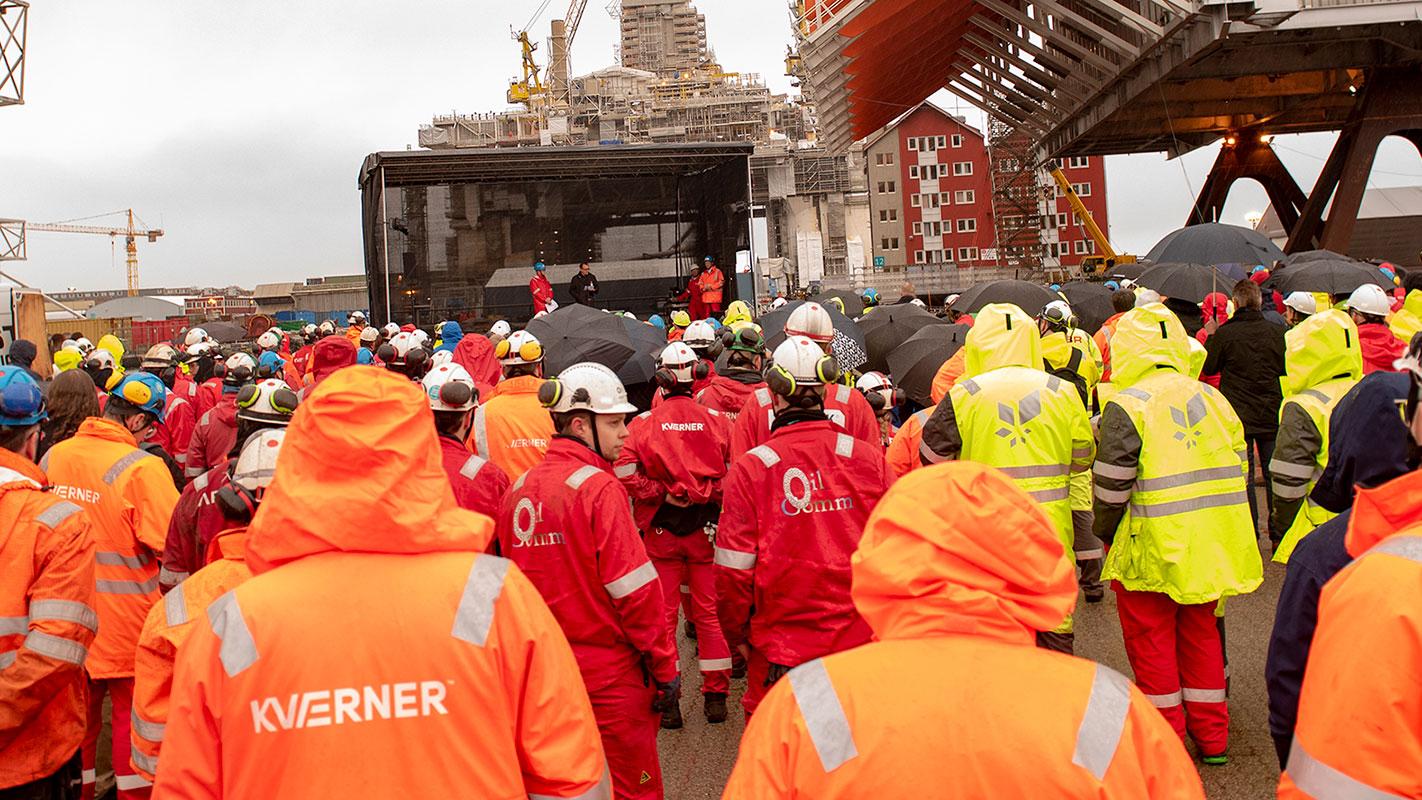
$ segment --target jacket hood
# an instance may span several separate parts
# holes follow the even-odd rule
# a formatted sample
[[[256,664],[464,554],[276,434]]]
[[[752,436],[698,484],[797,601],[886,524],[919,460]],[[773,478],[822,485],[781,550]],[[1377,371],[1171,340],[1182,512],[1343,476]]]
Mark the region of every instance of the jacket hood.
[[[82,355],[78,351],[70,349],[61,349],[53,354],[53,362],[57,371],[63,372],[78,368],[83,359]]]
[[[456,347],[463,339],[465,335],[460,323],[453,321],[447,321],[441,325],[439,333],[440,333],[441,345],[437,350],[446,350],[453,351]]]
[[[1330,415],[1328,437],[1328,463],[1311,492],[1310,499],[1332,512],[1341,513],[1352,505],[1356,487],[1376,487],[1410,471],[1410,433],[1398,410],[1398,404],[1407,398],[1410,378],[1403,373],[1379,372],[1365,377],[1340,400]]]
[[[1328,381],[1346,377],[1357,379],[1361,377],[1363,368],[1361,346],[1357,327],[1348,315],[1334,308],[1310,316],[1298,325],[1288,331],[1285,336],[1285,375],[1280,379],[1283,396],[1288,397]]]
[[[737,300],[731,302],[727,307],[724,314],[723,325],[730,326],[737,323],[748,322],[752,321],[751,313],[749,307],[744,301]]]
[[[1054,527],[1038,505],[1002,473],[984,465],[968,462],[950,462],[913,471],[893,484],[872,513],[851,563],[851,595],[855,606],[880,640],[969,633],[1029,643],[1033,632],[1055,629],[1072,610],[1076,597],[1075,577]]]
[[[1128,388],[1158,370],[1169,370],[1184,375],[1191,375],[1190,339],[1178,317],[1163,304],[1153,303],[1129,311],[1118,321],[1111,341],[1112,383],[1119,388]]]
[[[1348,553],[1356,558],[1384,539],[1405,529],[1422,523],[1422,472],[1411,472],[1375,488],[1359,490],[1354,502],[1345,541]]]
[[[448,479],[427,398],[415,383],[380,368],[357,366],[344,369],[324,380],[299,407],[287,429],[275,475],[249,528],[247,559],[256,574],[283,563],[322,552],[357,552],[403,554],[455,551],[483,551],[492,540],[494,525],[490,518],[458,508]]]
[[[1201,303],[1201,315],[1203,323],[1207,323],[1213,320],[1223,325],[1229,318],[1229,297],[1223,293],[1214,292],[1207,295]]]
[[[46,474],[33,462],[17,453],[0,448],[0,493],[4,492],[11,483],[32,488],[42,488],[49,484]]]
[[[453,361],[466,369],[480,390],[481,396],[487,396],[489,392],[501,379],[501,368],[492,342],[482,335],[464,335],[453,348]]]
[[[1402,309],[1422,319],[1422,290],[1414,290],[1408,292],[1402,305]]]
[[[112,354],[116,365],[121,364],[125,349],[120,339],[112,334],[106,334],[97,341],[96,347],[107,351]]]
[[[1012,304],[990,304],[981,309],[965,340],[965,368],[962,377],[972,377],[994,369],[1012,366],[1042,369],[1043,359],[1037,322],[1019,307]]]
[[[313,347],[311,357],[311,371],[313,378],[317,381],[323,380],[339,369],[356,364],[357,360],[357,352],[353,343],[347,338],[335,336],[328,336],[318,341]]]

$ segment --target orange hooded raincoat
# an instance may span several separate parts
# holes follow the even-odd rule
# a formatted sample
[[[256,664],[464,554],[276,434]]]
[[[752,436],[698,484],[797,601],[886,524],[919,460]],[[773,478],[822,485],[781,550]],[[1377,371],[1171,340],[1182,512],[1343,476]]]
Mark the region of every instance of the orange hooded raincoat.
[[[1078,588],[1051,521],[1009,477],[979,463],[951,462],[917,470],[897,482],[874,510],[852,562],[854,604],[876,634],[873,643],[803,664],[774,686],[748,725],[724,798],[866,798],[909,787],[918,798],[1002,797],[1203,799],[1202,785],[1179,738],[1139,690],[1103,664],[1034,648],[1034,632],[1052,629],[1072,608]]]
[[[154,798],[389,797],[606,797],[605,760],[590,703],[568,643],[539,594],[510,561],[483,554],[494,533],[491,519],[458,508],[443,469],[431,413],[421,388],[401,376],[370,366],[343,368],[322,382],[296,412],[288,429],[274,479],[249,529],[245,559],[255,576],[210,604],[178,655]]]

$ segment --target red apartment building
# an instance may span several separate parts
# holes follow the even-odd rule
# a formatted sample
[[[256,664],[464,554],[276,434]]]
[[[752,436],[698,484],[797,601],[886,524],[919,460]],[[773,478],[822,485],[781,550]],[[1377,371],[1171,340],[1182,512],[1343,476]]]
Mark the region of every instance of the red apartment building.
[[[962,268],[998,266],[997,227],[993,209],[994,166],[1004,173],[1023,168],[1005,157],[992,164],[984,133],[930,103],[924,103],[869,139],[865,146],[870,210],[871,248],[875,269],[892,270],[911,264],[950,264]],[[1062,196],[1037,203],[1043,231],[1041,257],[1046,265],[1076,265],[1082,256],[1097,251]],[[1104,165],[1099,157],[1069,159],[1062,168],[1102,230],[1108,230]],[[1049,180],[1042,182],[1055,196],[1055,185]]]

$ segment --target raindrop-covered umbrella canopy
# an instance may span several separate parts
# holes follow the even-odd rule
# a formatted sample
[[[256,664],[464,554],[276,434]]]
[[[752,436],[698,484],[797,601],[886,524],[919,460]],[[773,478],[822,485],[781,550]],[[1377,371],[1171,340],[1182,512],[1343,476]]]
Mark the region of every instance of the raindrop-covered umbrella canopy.
[[[1287,256],[1287,265],[1295,265],[1315,261],[1338,261],[1351,262],[1356,260],[1346,255],[1325,249],[1322,249],[1296,252]]]
[[[950,324],[946,321],[913,304],[897,304],[883,307],[858,321],[859,326],[864,332],[867,353],[866,369],[888,371],[888,355],[925,326]]]
[[[931,389],[933,380],[941,366],[962,347],[970,327],[965,324],[925,326],[896,348],[888,357],[889,372],[896,386],[903,389],[906,395],[918,404],[925,406],[932,406]]]
[[[1209,293],[1220,292],[1228,295],[1237,282],[1215,267],[1197,263],[1160,263],[1152,266],[1140,275],[1137,283],[1141,286],[1158,291],[1162,296],[1199,304]]]
[[[1270,266],[1285,259],[1283,252],[1268,238],[1252,229],[1219,223],[1204,223],[1183,228],[1166,235],[1150,251],[1144,259],[1154,264],[1196,263],[1209,265],[1230,264],[1247,265],[1246,272],[1255,265]]]
[[[1272,281],[1273,288],[1285,295],[1295,291],[1328,293],[1334,295],[1347,295],[1363,284],[1376,284],[1388,292],[1394,288],[1377,267],[1348,259],[1328,260],[1320,259],[1291,264],[1277,273],[1277,278]]]
[[[1129,280],[1134,281],[1151,265],[1139,262],[1135,263],[1119,264],[1106,270],[1101,276],[1106,280],[1114,280],[1118,282],[1122,280]]]
[[[1008,303],[1015,304],[1030,316],[1036,317],[1048,303],[1059,298],[1043,285],[1021,280],[1000,280],[974,286],[964,291],[952,305],[952,310],[968,313],[975,313],[985,306],[996,303]]]
[[[212,340],[224,344],[229,344],[244,341],[250,338],[246,329],[236,323],[223,321],[212,321],[192,326],[203,328]]]
[[[651,381],[656,369],[656,360],[667,343],[665,331],[654,326],[625,316],[620,319],[636,352],[617,370],[618,377],[626,386]]]
[[[620,317],[578,304],[572,304],[530,321],[525,329],[542,343],[545,354],[544,369],[547,376],[552,377],[573,364],[584,362],[600,363],[618,372],[637,352]]]
[[[841,314],[831,305],[825,308],[831,318],[834,330],[834,338],[830,348],[843,369],[858,369],[868,359],[863,331],[854,321]],[[768,351],[773,351],[785,338],[784,327],[791,313],[805,301],[797,301],[788,304],[766,315],[759,320]]]
[[[848,290],[835,289],[825,291],[811,298],[812,301],[828,306],[828,301],[832,298],[839,300],[843,305],[844,314],[851,319],[861,316],[864,311],[864,305],[862,297],[858,294]]]
[[[1091,333],[1097,331],[1106,320],[1115,313],[1112,304],[1112,292],[1099,283],[1084,281],[1075,281],[1062,285],[1061,291],[1066,297],[1077,319],[1077,326]]]

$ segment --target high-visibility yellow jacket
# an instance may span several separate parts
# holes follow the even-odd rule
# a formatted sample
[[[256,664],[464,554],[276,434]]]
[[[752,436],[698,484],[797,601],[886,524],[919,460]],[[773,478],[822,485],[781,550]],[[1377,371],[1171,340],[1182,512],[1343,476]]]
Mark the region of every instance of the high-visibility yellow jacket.
[[[1412,336],[1422,330],[1422,290],[1414,290],[1407,293],[1402,307],[1392,314],[1388,321],[1389,328],[1398,339],[1405,343],[1410,343]]]

